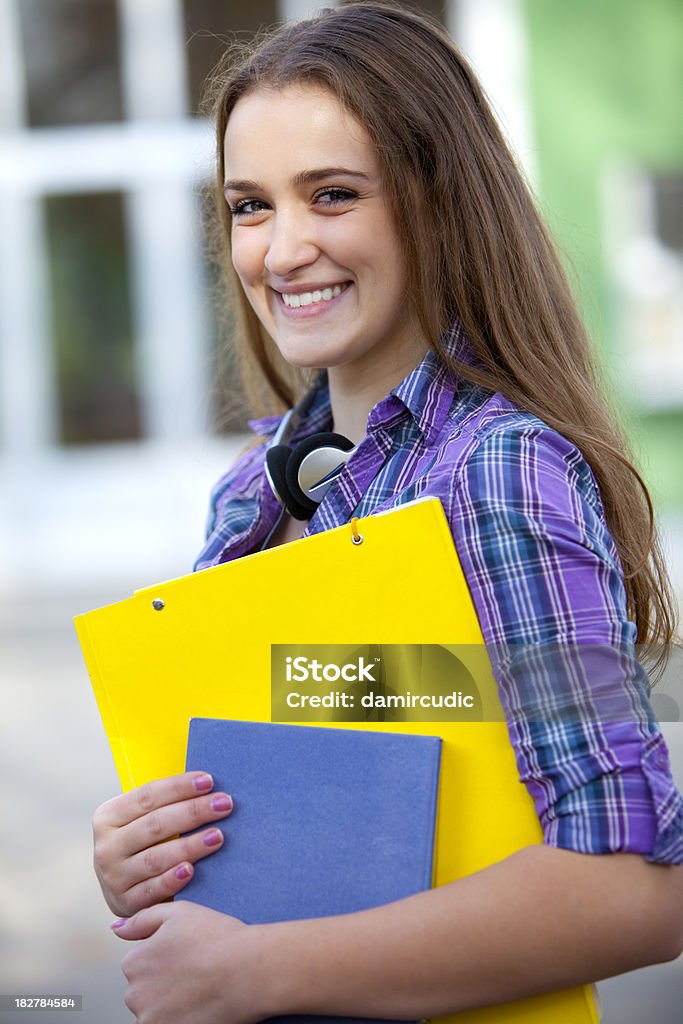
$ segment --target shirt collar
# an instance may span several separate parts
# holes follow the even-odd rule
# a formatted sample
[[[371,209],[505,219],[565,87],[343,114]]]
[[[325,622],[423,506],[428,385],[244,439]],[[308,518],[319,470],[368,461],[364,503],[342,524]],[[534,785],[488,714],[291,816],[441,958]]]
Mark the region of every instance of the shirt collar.
[[[456,382],[453,374],[449,371],[436,352],[429,350],[415,369],[392,391],[391,396],[408,410],[428,443],[438,435],[451,407],[455,390]]]
[[[429,350],[418,364],[390,394],[372,410],[368,422],[369,430],[386,424],[400,414],[401,407],[408,410],[429,444],[438,436],[451,408],[458,382],[458,375],[447,366],[437,352]],[[460,323],[456,321],[442,339],[440,348],[450,357],[466,363],[471,361],[471,348]]]

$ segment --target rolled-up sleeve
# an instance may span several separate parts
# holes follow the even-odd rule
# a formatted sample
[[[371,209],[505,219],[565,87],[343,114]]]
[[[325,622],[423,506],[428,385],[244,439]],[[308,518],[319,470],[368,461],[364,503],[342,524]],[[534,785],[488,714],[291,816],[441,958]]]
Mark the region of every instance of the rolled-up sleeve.
[[[576,447],[538,421],[521,423],[503,418],[483,431],[453,483],[449,512],[453,534],[492,661],[520,776],[534,801],[547,844],[587,853],[632,852],[662,863],[683,863],[683,802],[672,778],[665,741],[650,706],[648,677],[636,658],[634,624],[628,619],[622,573],[615,544],[607,528],[598,491],[590,469]]]

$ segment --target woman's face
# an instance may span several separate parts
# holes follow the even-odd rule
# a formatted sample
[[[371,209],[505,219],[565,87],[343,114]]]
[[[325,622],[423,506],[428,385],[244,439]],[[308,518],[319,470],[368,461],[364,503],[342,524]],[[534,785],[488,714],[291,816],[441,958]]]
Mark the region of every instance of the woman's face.
[[[359,372],[410,372],[425,347],[408,313],[406,264],[385,194],[378,158],[366,131],[325,88],[309,85],[293,85],[282,90],[258,89],[239,100],[229,119],[225,136],[226,199],[232,211],[232,259],[237,274],[253,309],[287,361],[301,367],[352,367]]]

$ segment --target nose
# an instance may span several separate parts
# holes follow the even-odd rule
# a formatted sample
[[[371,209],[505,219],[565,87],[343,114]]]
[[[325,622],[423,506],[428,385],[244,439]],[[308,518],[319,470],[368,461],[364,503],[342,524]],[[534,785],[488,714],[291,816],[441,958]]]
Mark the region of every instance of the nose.
[[[315,239],[314,228],[310,218],[306,215],[307,211],[288,209],[278,211],[271,221],[271,231],[264,260],[264,264],[268,272],[275,276],[282,278],[288,277],[298,269],[308,266],[318,259],[319,249]]]

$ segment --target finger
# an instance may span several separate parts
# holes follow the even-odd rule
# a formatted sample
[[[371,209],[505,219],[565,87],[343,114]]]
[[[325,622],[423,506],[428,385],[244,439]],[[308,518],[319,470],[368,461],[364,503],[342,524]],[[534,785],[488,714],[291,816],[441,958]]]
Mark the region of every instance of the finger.
[[[163,904],[144,909],[130,917],[116,921],[110,926],[117,936],[127,940],[141,940],[149,937],[155,933],[158,929],[174,912],[173,904]]]
[[[193,771],[159,780],[155,780],[122,795],[115,797],[101,805],[95,813],[93,824],[96,829],[99,827],[120,828],[153,811],[164,806],[186,800],[210,792],[213,787],[213,780],[210,774],[200,771]]]
[[[147,851],[175,837],[221,820],[231,813],[233,806],[232,798],[226,793],[212,793],[207,796],[196,797],[155,809],[124,827],[111,833],[110,838],[114,843],[118,855],[125,858],[134,856],[142,851]]]
[[[192,864],[218,850],[224,844],[224,836],[221,830],[215,827],[158,844],[131,857],[125,865],[125,879],[128,892],[137,884],[163,875],[171,869],[179,868],[186,863]]]
[[[153,878],[147,879],[134,886],[124,894],[121,905],[125,908],[124,912],[128,914],[134,914],[145,908],[160,904],[176,895],[181,891],[194,875],[194,868],[192,864],[186,861],[175,865],[163,874]]]

